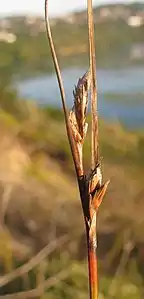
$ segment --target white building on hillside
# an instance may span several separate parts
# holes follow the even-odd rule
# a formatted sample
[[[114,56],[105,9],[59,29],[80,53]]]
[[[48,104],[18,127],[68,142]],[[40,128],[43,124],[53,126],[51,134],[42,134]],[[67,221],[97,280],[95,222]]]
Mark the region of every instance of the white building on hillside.
[[[135,16],[130,16],[127,21],[127,24],[132,27],[139,27],[144,24],[144,20],[143,17],[137,15]]]
[[[17,38],[15,34],[6,32],[7,31],[0,31],[0,41],[2,41],[8,43],[14,43],[15,42]]]

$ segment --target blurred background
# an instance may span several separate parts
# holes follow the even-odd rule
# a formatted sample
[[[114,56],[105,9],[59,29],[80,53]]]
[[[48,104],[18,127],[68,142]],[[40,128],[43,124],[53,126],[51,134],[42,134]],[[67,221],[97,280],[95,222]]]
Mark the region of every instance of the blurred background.
[[[44,4],[42,0],[19,2],[4,0],[0,8],[0,241],[0,296],[7,295],[6,298],[47,298],[51,299],[70,298],[88,298],[87,275],[86,245],[82,212],[74,171],[73,164],[66,135],[63,115],[58,87],[45,31],[44,12]],[[116,1],[110,4],[100,0],[94,3],[94,11],[97,69],[100,146],[100,151],[103,161],[104,180],[110,179],[111,181],[107,195],[99,211],[98,226],[99,286],[100,294],[99,299],[144,299],[144,111],[144,2],[134,2],[126,1],[122,3]],[[78,80],[88,69],[88,40],[86,6],[86,1],[60,1],[52,0],[50,4],[51,25],[57,53],[62,71],[67,98],[68,108],[73,105],[73,89]],[[90,167],[90,146],[88,137],[85,146],[85,170]]]

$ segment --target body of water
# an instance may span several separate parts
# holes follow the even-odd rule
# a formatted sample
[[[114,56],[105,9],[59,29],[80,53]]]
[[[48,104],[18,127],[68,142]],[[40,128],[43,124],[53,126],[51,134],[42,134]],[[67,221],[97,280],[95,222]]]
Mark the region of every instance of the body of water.
[[[124,124],[130,127],[144,127],[144,68],[126,68],[128,69],[108,70],[97,69],[98,93],[98,108],[100,116],[108,120],[119,121]],[[41,105],[50,105],[56,107],[61,107],[60,95],[56,78],[55,74],[47,76],[41,76],[37,78],[25,80],[17,84],[17,88],[21,96],[29,99],[33,99]],[[66,94],[69,109],[73,104],[73,92],[74,86],[77,82],[79,77],[82,77],[86,70],[78,68],[73,68],[69,69],[65,69],[62,73]]]

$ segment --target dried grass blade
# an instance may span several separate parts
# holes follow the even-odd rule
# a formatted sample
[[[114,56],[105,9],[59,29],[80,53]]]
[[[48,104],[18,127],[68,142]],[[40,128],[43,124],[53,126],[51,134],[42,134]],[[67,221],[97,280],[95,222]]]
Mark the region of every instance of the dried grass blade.
[[[98,150],[98,123],[97,104],[97,93],[96,70],[96,63],[95,48],[94,29],[93,11],[92,6],[92,0],[87,0],[88,12],[88,20],[89,40],[89,48],[90,62],[91,82],[91,102],[92,122],[92,127],[91,146],[92,150],[91,165],[92,169],[96,169],[95,168],[98,162],[99,157]]]
[[[48,0],[45,0],[45,20],[47,37],[49,42],[50,47],[54,65],[56,73],[60,91],[63,108],[65,118],[65,122],[67,131],[68,138],[72,154],[75,167],[77,176],[78,177],[79,170],[78,169],[77,163],[79,158],[78,155],[73,138],[70,125],[68,111],[67,112],[66,100],[63,82],[60,69],[58,62],[54,45],[51,31],[49,19],[48,14]]]

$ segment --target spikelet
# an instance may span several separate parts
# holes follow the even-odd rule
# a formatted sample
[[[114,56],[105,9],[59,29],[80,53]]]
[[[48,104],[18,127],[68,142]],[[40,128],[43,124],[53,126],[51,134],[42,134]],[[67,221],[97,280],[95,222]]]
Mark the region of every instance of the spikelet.
[[[83,144],[85,136],[86,136],[88,125],[86,122],[86,117],[88,102],[88,92],[90,85],[90,73],[89,71],[85,73],[83,77],[78,80],[78,83],[76,87],[75,85],[75,90],[73,91],[74,99],[74,105],[71,111],[70,112],[69,118],[73,134],[75,141],[80,143]]]

